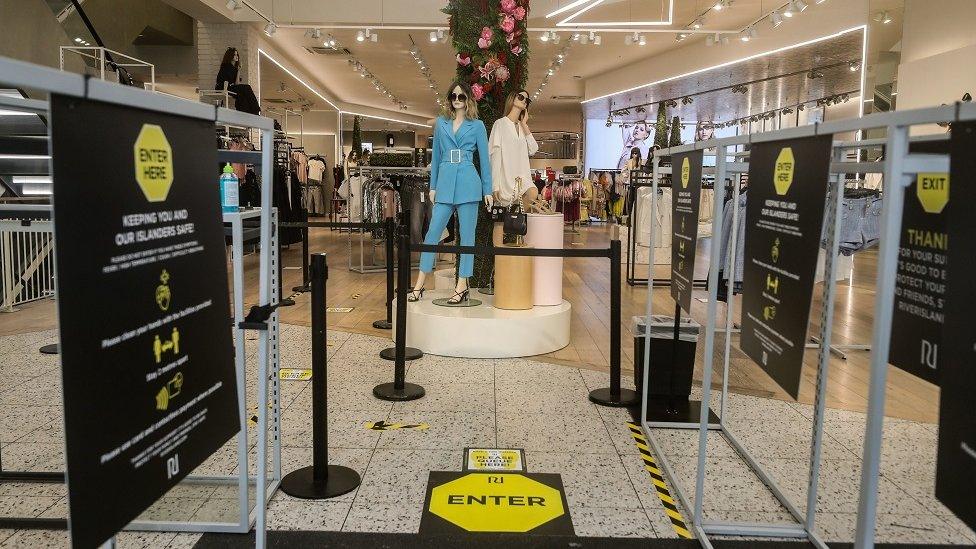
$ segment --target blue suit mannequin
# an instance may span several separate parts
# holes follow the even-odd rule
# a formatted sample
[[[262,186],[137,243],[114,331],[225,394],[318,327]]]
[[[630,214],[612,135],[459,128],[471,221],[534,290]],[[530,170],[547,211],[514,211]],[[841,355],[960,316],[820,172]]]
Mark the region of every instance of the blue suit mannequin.
[[[453,127],[453,120],[438,116],[434,129],[430,185],[431,191],[435,191],[432,217],[424,244],[437,244],[454,211],[457,210],[460,227],[460,245],[465,246],[474,246],[478,208],[485,196],[492,196],[492,181],[486,128],[482,121],[465,118],[455,134]],[[458,274],[459,278],[467,278],[473,275],[473,254],[461,254]],[[435,254],[430,251],[421,254],[420,270],[427,274],[433,270]],[[473,163],[474,150],[478,151],[480,163],[480,178]]]

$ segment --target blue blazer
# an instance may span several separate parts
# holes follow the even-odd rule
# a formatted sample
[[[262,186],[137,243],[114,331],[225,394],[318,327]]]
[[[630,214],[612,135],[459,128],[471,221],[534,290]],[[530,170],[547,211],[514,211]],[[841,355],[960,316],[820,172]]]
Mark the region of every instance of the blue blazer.
[[[486,127],[482,121],[465,119],[455,135],[453,128],[453,120],[438,116],[434,128],[430,188],[435,191],[435,203],[461,204],[481,201],[485,195],[492,195],[492,180]],[[473,163],[473,152],[477,150],[480,162],[480,178]]]

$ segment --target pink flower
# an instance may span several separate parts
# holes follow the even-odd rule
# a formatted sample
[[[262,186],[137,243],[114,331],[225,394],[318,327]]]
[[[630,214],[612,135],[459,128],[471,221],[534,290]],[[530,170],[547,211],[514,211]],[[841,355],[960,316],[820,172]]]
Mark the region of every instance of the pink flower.
[[[471,86],[475,101],[480,101],[484,96],[484,89],[481,84],[477,83]]]
[[[486,41],[491,41],[493,36],[493,32],[491,28],[487,26],[484,26],[481,32],[480,38]]]
[[[515,46],[511,48],[511,52],[515,55],[519,55],[521,54],[523,50],[521,46],[519,45],[515,45]]]
[[[515,33],[510,33],[506,35],[506,42],[510,44],[516,39],[515,37]]]
[[[471,64],[471,59],[469,55],[462,56],[459,52],[456,57],[457,62],[458,64],[463,66],[467,66]]]
[[[479,48],[483,49],[487,49],[490,45],[490,41],[483,38],[479,38],[478,43]]]
[[[500,24],[501,29],[506,33],[512,33],[515,27],[515,19],[508,15],[504,15]]]
[[[501,0],[500,5],[500,9],[505,13],[511,14],[516,8],[517,4],[515,0]]]
[[[494,73],[496,81],[503,82],[509,79],[510,75],[510,70],[504,65],[497,68]]]
[[[521,6],[518,6],[513,13],[515,20],[521,21],[525,18],[526,14],[525,8]]]

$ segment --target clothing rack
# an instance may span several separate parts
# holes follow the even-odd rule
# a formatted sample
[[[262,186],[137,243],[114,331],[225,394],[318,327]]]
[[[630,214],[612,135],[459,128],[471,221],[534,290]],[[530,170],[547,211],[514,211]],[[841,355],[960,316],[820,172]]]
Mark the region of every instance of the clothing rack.
[[[360,220],[364,220],[367,213],[365,193],[367,189],[366,181],[376,178],[388,178],[392,176],[410,176],[425,179],[429,188],[430,167],[404,167],[350,166],[343,184],[350,185],[348,191],[346,220],[351,221],[353,216],[358,214]],[[367,230],[354,228],[348,230],[349,270],[363,274],[377,272],[385,272],[386,264],[375,261],[378,257],[377,248],[384,246],[385,238],[380,238],[382,231],[370,231],[368,242],[369,251],[367,253]],[[358,211],[353,211],[356,203],[353,198],[350,180],[354,177],[359,177],[365,180],[358,191]],[[397,204],[402,204],[401,190],[392,185],[387,187],[395,191]],[[367,264],[367,256],[374,258],[373,262]],[[354,255],[358,255],[358,265],[354,263]],[[397,208],[395,215],[402,210],[402,206]],[[425,190],[423,202],[427,201]],[[410,266],[419,267],[419,262]],[[385,262],[385,249],[382,254]],[[358,254],[354,248],[358,246]]]

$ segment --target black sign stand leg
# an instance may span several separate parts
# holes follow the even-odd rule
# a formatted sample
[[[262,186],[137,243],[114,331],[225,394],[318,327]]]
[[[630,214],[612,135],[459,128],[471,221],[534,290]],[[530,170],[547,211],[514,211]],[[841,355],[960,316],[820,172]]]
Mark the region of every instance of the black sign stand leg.
[[[680,326],[681,318],[681,307],[677,301],[675,305],[674,322],[673,342],[672,349],[672,366],[669,378],[669,385],[668,414],[677,414],[678,412],[675,402],[675,373],[677,369],[676,363],[678,362]]]
[[[611,310],[610,335],[611,360],[610,367],[610,387],[593,390],[589,395],[589,399],[596,404],[612,407],[627,407],[637,405],[639,401],[637,393],[629,389],[622,389],[620,385],[621,372],[621,243],[616,233],[610,243],[610,270],[611,274],[610,287],[610,306]]]
[[[406,331],[406,322],[407,292],[410,285],[410,239],[409,226],[410,214],[409,210],[401,212],[398,258],[397,263],[397,319],[395,335],[395,347],[384,348],[380,353],[380,357],[386,360],[395,361],[400,361],[398,348],[405,345]],[[403,360],[415,360],[423,357],[423,351],[410,347],[404,347],[403,354]],[[390,283],[392,276],[391,267],[392,261],[388,259],[387,275],[388,279],[388,295],[392,294]],[[388,306],[388,318],[392,319],[390,314],[392,306],[392,301]],[[392,242],[390,240],[388,253],[392,256]]]
[[[385,249],[386,271],[386,318],[380,320],[374,321],[372,325],[374,328],[387,330],[392,329],[393,325],[392,320],[392,305],[394,290],[394,248],[393,243],[395,226],[393,217],[386,218],[385,226],[386,236]]]
[[[47,354],[51,355],[55,354],[59,354],[59,346],[56,342],[55,344],[51,344],[45,345],[39,348],[39,352],[43,354]]]
[[[399,253],[398,268],[396,322],[394,355],[395,361],[395,382],[377,385],[373,390],[373,395],[382,400],[393,401],[406,401],[418,399],[424,396],[425,392],[424,388],[418,385],[405,382],[407,353],[408,349],[405,344],[407,296],[410,280],[410,245],[409,232],[403,225],[399,237]],[[408,212],[404,211],[405,218],[409,220]],[[418,350],[412,349],[418,353],[423,354]],[[387,349],[383,352],[391,351]]]
[[[351,468],[328,464],[327,374],[326,282],[328,275],[325,253],[318,253],[312,256],[311,272],[312,326],[312,399],[313,465],[296,470],[283,477],[280,486],[285,493],[293,497],[308,499],[326,499],[349,493],[362,483],[359,474]]]

